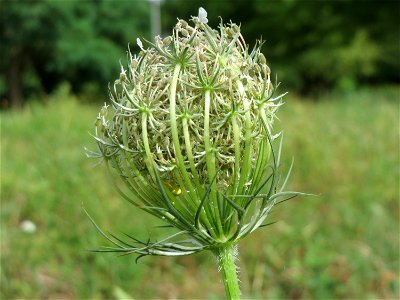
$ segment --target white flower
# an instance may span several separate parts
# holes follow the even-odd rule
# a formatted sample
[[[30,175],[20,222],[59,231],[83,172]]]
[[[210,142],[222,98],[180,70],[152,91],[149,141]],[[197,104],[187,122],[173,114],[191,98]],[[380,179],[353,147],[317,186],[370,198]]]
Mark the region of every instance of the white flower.
[[[198,16],[199,20],[202,23],[206,23],[204,24],[208,23],[207,15],[207,11],[202,7],[199,8]]]
[[[25,220],[20,223],[20,227],[23,232],[30,233],[34,233],[36,230],[36,224],[29,220]]]
[[[137,44],[141,50],[144,50],[143,45],[140,39],[141,38],[137,38],[136,42],[137,40]]]

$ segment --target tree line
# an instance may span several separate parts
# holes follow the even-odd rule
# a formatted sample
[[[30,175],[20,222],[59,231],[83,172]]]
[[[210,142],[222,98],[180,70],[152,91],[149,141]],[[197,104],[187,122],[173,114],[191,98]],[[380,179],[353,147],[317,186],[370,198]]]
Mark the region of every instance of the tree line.
[[[400,5],[398,1],[359,1],[247,0],[215,1],[165,0],[161,2],[162,34],[169,34],[178,17],[187,19],[196,14],[200,5],[208,11],[210,25],[216,27],[220,21],[219,16],[226,22],[240,23],[246,41],[252,46],[256,40],[261,38],[264,42],[263,50],[273,72],[286,88],[301,93],[313,93],[333,88],[353,89],[362,84],[400,83],[399,23]],[[0,95],[3,105],[19,107],[33,95],[49,93],[61,83],[68,82],[73,93],[106,93],[107,85],[119,75],[119,61],[125,62],[128,43],[132,52],[137,51],[136,37],[150,38],[150,1],[108,1],[104,0],[82,1],[61,1],[35,0],[31,1],[0,1]]]

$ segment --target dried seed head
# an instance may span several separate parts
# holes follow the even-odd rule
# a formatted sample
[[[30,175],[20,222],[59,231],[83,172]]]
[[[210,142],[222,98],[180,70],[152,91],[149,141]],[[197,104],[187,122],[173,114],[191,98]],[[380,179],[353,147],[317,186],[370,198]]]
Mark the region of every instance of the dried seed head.
[[[107,144],[113,144],[120,149],[114,155],[125,155],[123,148],[137,154],[132,157],[134,163],[152,168],[148,160],[153,160],[163,178],[171,177],[169,166],[176,164],[176,158],[180,160],[179,165],[194,178],[198,178],[203,186],[208,184],[210,167],[207,163],[206,144],[214,145],[212,153],[216,170],[225,170],[217,175],[217,180],[224,187],[240,180],[240,176],[252,176],[239,171],[244,167],[239,164],[231,164],[236,160],[245,160],[250,171],[256,167],[259,144],[267,137],[262,122],[272,123],[273,118],[260,119],[263,115],[268,116],[274,115],[266,106],[261,108],[256,105],[254,96],[264,97],[262,88],[269,72],[265,57],[257,48],[255,52],[264,72],[249,54],[240,32],[240,27],[233,23],[227,26],[221,25],[219,32],[210,28],[202,21],[203,28],[192,27],[185,20],[179,20],[176,27],[183,37],[189,36],[189,31],[194,32],[193,37],[189,42],[174,34],[163,39],[158,36],[154,40],[158,50],[151,48],[145,49],[140,39],[136,41],[142,50],[138,57],[131,57],[129,77],[123,68],[114,88],[114,116],[110,122],[108,130],[116,135],[115,140],[107,140]],[[185,125],[175,124],[176,128],[171,128],[171,117],[182,114],[196,115],[196,120]],[[161,139],[175,130],[179,131],[178,140],[167,146]],[[248,134],[259,137],[252,139],[252,147],[245,151],[245,138]],[[205,90],[210,90],[210,106],[205,110]],[[181,67],[176,82],[172,81],[174,71],[179,63]],[[171,91],[176,95],[174,111],[171,115]],[[134,121],[127,124],[119,115],[128,115]],[[136,135],[142,139],[146,139],[144,143],[139,143],[134,139],[127,138]],[[173,154],[177,145],[181,148],[179,158]],[[152,170],[148,170],[149,181],[154,181]],[[199,22],[198,18],[207,18],[202,12],[200,17],[193,18],[195,22]],[[161,148],[157,155],[152,156],[157,147]],[[174,49],[167,48],[173,41],[175,45]],[[134,128],[128,124],[141,124]],[[252,157],[246,159],[245,152]],[[131,78],[135,78],[135,82],[130,82]],[[165,132],[161,132],[160,128],[165,128]],[[121,140],[124,145],[117,145]],[[243,190],[250,190],[245,185]]]
[[[130,56],[128,72],[121,68],[121,74],[111,90],[112,116],[106,121],[106,112],[102,112],[95,124],[103,129],[95,132],[100,154],[127,182],[138,198],[148,202],[155,196],[153,206],[162,205],[161,197],[180,197],[197,204],[185,206],[193,220],[199,213],[196,207],[204,196],[210,197],[210,203],[217,203],[217,194],[230,195],[250,195],[259,189],[268,169],[273,122],[276,110],[280,106],[279,97],[271,99],[273,87],[270,82],[265,56],[260,52],[260,44],[250,53],[237,24],[220,25],[219,32],[207,26],[208,19],[204,10],[199,10],[199,17],[192,17],[193,27],[183,20],[179,20],[171,36],[155,38],[155,43],[145,48],[139,38],[136,42],[141,50],[138,56]],[[176,213],[167,206],[153,213],[168,219]],[[222,233],[220,228],[214,229],[203,223],[209,235],[221,237],[231,231]],[[212,207],[208,214],[218,213]]]

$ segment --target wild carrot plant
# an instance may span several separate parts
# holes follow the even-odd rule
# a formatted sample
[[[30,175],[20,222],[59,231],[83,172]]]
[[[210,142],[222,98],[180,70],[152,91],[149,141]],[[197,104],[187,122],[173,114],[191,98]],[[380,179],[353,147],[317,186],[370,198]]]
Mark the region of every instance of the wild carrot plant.
[[[141,49],[140,54],[133,56],[129,51],[127,67],[121,66],[120,76],[110,89],[110,106],[106,105],[102,108],[95,123],[94,137],[97,143],[97,151],[87,151],[88,155],[101,158],[114,178],[119,178],[127,187],[128,193],[116,186],[122,197],[135,206],[155,216],[178,231],[174,234],[159,241],[142,242],[129,235],[125,241],[114,235],[107,235],[96,225],[99,230],[114,246],[97,250],[101,252],[117,252],[125,254],[173,256],[193,254],[200,251],[209,250],[216,256],[228,299],[240,298],[236,263],[238,242],[258,228],[267,225],[266,219],[273,206],[300,193],[284,191],[288,176],[282,179],[279,172],[282,138],[277,147],[273,146],[280,135],[273,130],[276,111],[282,104],[282,95],[275,96],[276,85],[272,84],[266,59],[260,50],[262,42],[258,41],[253,49],[246,44],[238,25],[221,23],[216,31],[208,25],[206,12],[201,8],[198,16],[191,19],[193,26],[180,19],[173,29],[172,35],[164,38],[156,37],[154,42],[136,41]]]

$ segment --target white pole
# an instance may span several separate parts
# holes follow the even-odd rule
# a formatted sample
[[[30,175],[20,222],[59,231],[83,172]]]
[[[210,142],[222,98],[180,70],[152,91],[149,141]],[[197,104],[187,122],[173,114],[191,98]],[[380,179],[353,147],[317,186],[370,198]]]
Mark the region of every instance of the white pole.
[[[148,0],[150,1],[151,9],[151,30],[152,38],[153,38],[158,35],[161,35],[161,21],[160,6],[161,0]]]

